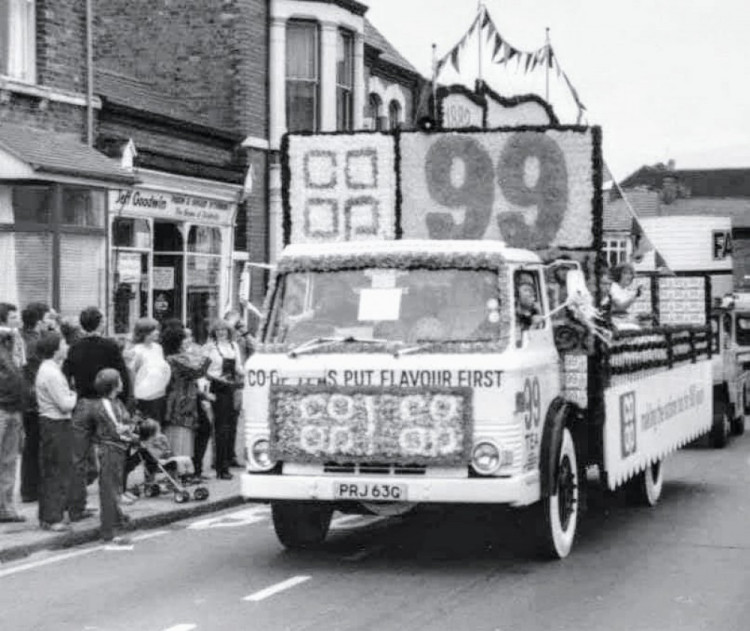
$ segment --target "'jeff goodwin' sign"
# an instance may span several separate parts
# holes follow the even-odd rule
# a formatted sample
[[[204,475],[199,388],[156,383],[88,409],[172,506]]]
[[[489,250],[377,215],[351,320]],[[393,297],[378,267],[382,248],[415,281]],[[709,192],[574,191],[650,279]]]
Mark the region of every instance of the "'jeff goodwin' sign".
[[[114,214],[124,213],[129,215],[156,216],[184,221],[218,225],[231,225],[233,205],[226,201],[153,190],[143,189],[121,189],[110,193],[110,209]]]

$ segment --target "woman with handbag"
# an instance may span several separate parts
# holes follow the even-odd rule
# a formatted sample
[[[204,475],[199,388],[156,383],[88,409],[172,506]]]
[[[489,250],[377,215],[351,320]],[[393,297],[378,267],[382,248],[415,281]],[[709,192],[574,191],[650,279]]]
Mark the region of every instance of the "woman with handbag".
[[[223,320],[215,320],[209,331],[209,338],[206,349],[210,362],[207,374],[215,400],[212,404],[214,421],[215,458],[217,477],[223,480],[231,480],[233,476],[229,471],[231,462],[233,429],[237,424],[239,408],[236,404],[237,398],[235,394],[242,386],[241,355],[237,345],[231,338],[231,325]]]

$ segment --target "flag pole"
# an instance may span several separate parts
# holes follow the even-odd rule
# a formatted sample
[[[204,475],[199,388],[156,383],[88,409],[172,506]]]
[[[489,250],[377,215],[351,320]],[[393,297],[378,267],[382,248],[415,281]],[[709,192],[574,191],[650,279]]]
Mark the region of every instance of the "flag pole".
[[[477,30],[478,48],[478,83],[480,87],[483,82],[483,71],[482,58],[483,54],[482,43],[482,21],[483,9],[484,9],[482,0],[478,0],[478,26]]]
[[[432,116],[435,126],[437,123],[437,53],[437,46],[435,42],[432,46]]]
[[[549,73],[550,61],[551,49],[549,33],[550,29],[546,26],[546,47],[545,70],[545,101],[549,102]]]

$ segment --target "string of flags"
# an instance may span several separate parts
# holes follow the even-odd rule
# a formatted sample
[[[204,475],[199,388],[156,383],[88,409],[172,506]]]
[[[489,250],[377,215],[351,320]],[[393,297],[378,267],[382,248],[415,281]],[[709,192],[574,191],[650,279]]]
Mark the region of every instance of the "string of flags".
[[[515,59],[516,63],[516,69],[522,69],[525,75],[540,67],[546,67],[555,71],[558,77],[563,79],[578,109],[578,120],[579,124],[586,109],[568,76],[562,69],[551,45],[547,44],[541,48],[531,51],[523,51],[510,44],[500,33],[495,23],[485,6],[481,5],[477,15],[466,32],[456,44],[440,59],[435,63],[435,79],[449,61],[456,72],[460,72],[461,54],[468,42],[478,29],[480,38],[486,31],[486,41],[492,44],[491,60],[498,65],[507,65]]]

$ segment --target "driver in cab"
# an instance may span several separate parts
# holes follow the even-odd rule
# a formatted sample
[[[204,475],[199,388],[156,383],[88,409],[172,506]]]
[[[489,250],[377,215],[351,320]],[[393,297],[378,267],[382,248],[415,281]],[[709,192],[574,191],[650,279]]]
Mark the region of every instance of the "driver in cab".
[[[532,275],[527,273],[516,273],[515,280],[516,308],[515,313],[517,326],[519,331],[525,331],[534,328],[539,328],[543,325],[544,319],[540,311],[538,304],[538,298],[536,286]]]

